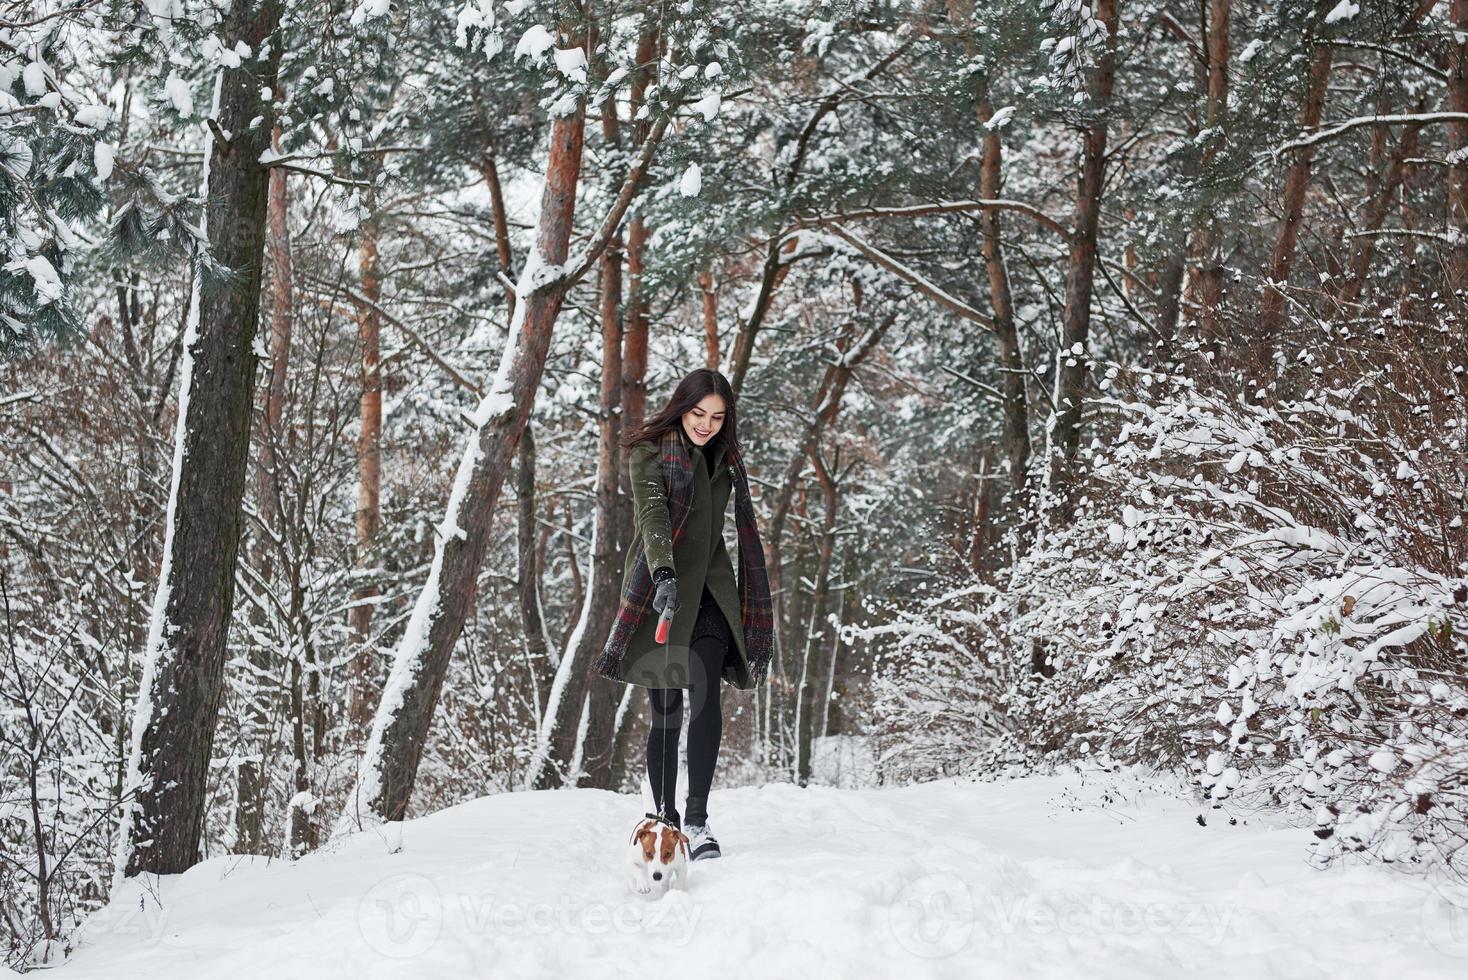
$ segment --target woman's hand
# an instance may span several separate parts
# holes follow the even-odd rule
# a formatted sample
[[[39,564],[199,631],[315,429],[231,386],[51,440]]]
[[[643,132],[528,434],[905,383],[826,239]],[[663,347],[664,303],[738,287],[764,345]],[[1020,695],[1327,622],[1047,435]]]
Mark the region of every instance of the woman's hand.
[[[677,592],[676,579],[671,569],[664,567],[660,567],[655,571],[656,589],[652,603],[652,608],[662,616],[671,616],[679,609],[679,602]]]

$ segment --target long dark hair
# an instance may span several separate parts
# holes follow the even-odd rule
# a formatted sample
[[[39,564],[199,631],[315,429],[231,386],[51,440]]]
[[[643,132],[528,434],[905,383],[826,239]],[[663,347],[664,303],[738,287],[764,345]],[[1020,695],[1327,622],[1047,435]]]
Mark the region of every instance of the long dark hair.
[[[681,428],[681,417],[711,393],[718,395],[726,405],[723,425],[708,445],[723,444],[726,448],[726,458],[732,457],[740,451],[737,436],[737,416],[733,391],[728,379],[720,372],[707,368],[699,368],[687,374],[676,386],[664,407],[624,437],[623,446],[629,448],[643,442],[660,440],[664,433],[675,428]]]

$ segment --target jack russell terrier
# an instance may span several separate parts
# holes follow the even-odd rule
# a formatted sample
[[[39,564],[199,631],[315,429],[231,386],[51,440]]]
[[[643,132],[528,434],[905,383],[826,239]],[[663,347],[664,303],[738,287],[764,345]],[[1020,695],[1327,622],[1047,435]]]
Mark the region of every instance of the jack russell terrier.
[[[629,856],[633,869],[632,887],[637,893],[646,895],[655,890],[661,895],[670,887],[685,888],[688,874],[688,837],[677,828],[648,814],[636,824],[629,840]]]

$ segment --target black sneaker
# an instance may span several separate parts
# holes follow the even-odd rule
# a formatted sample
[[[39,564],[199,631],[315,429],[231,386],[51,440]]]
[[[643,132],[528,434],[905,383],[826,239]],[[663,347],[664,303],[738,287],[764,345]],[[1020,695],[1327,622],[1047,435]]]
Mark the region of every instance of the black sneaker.
[[[689,824],[682,829],[689,839],[689,852],[690,860],[700,860],[716,858],[721,856],[719,844],[706,824]]]

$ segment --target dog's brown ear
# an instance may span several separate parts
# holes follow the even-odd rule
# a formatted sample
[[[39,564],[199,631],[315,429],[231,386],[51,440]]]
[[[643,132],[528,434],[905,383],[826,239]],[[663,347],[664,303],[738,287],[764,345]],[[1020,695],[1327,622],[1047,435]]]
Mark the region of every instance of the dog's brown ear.
[[[648,860],[652,858],[656,845],[656,833],[651,829],[646,827],[638,831],[636,836],[636,840],[640,845],[643,851],[644,858]]]

